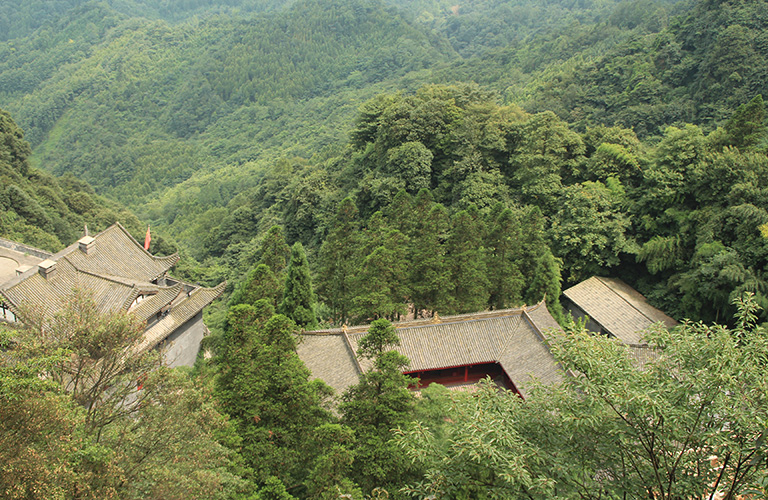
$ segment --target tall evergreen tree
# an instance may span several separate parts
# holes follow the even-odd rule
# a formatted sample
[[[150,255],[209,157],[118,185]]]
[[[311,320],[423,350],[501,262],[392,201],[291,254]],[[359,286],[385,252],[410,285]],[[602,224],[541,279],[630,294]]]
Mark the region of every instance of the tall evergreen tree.
[[[399,191],[389,206],[383,212],[387,223],[391,228],[396,229],[405,234],[411,234],[415,220],[414,213],[414,203],[413,196],[403,189]]]
[[[318,293],[331,309],[333,315],[341,324],[345,324],[349,319],[352,306],[352,299],[356,291],[353,284],[356,264],[355,260],[358,250],[359,231],[358,226],[358,210],[352,198],[344,198],[338,208],[334,225],[321,247],[319,255],[320,265],[318,289]]]
[[[328,422],[331,417],[324,408],[324,402],[331,390],[319,381],[310,382],[310,374],[295,352],[295,335],[298,329],[293,321],[282,315],[267,316],[272,309],[263,299],[256,306],[240,305],[230,308],[229,313],[225,354],[218,359],[221,375],[217,380],[217,395],[233,421],[242,442],[241,452],[246,465],[253,470],[257,482],[263,485],[270,485],[270,477],[278,477],[286,486],[295,486],[303,481],[314,458],[305,445],[311,438],[314,429]]]
[[[544,253],[537,258],[532,266],[534,270],[532,278],[528,285],[524,295],[524,301],[528,304],[534,304],[546,298],[546,303],[549,311],[556,320],[561,320],[563,316],[562,307],[559,300],[561,292],[561,270],[559,259],[555,258],[551,251],[548,248]]]
[[[501,211],[493,222],[488,239],[488,262],[487,266],[490,285],[490,292],[489,305],[495,309],[501,309],[521,304],[524,283],[520,265],[527,265],[520,260],[522,240],[520,216],[507,207]]]
[[[282,287],[272,271],[266,264],[260,264],[250,271],[233,293],[230,300],[230,306],[241,304],[254,304],[257,300],[266,299],[271,303],[273,307],[277,307]]]
[[[447,263],[450,274],[450,281],[452,304],[451,313],[464,313],[484,310],[488,305],[490,283],[488,277],[483,245],[484,237],[484,225],[479,213],[474,205],[467,211],[462,211],[453,216],[452,229],[447,244]]]
[[[544,218],[541,211],[538,207],[531,207],[527,210],[522,210],[520,221],[521,229],[521,241],[518,258],[523,279],[523,289],[527,290],[531,283],[536,279],[536,275],[539,270],[536,265],[550,250],[545,238]],[[528,304],[532,304],[538,302],[543,297],[534,295],[523,295],[523,301]]]
[[[402,484],[409,471],[409,463],[394,443],[391,432],[395,427],[407,425],[413,413],[414,397],[408,387],[411,379],[401,372],[409,364],[409,360],[393,349],[400,343],[393,326],[386,319],[378,319],[371,324],[368,332],[360,341],[359,356],[373,361],[373,367],[361,375],[360,382],[345,393],[339,407],[343,423],[354,429],[358,443],[353,468],[355,481],[369,494],[374,487]]]
[[[408,275],[407,246],[408,239],[401,232],[386,225],[380,212],[376,212],[370,219],[365,232],[358,259],[359,265],[355,273],[355,283],[356,295],[353,299],[353,314],[361,320],[384,318],[395,318],[406,312],[406,300],[409,294],[407,281]]]
[[[291,255],[291,249],[286,243],[283,229],[279,226],[275,225],[270,228],[261,244],[261,254],[259,264],[266,264],[280,281],[283,276],[283,271],[285,270],[288,260]]]
[[[448,238],[449,220],[446,209],[441,204],[433,204],[426,217],[419,219],[416,226],[416,232],[411,240],[411,247],[410,288],[416,314],[419,315],[423,309],[433,314],[436,310],[445,312],[450,309],[449,302],[450,276],[446,261],[446,242]]]
[[[274,309],[267,301],[263,300],[253,305],[247,304],[240,304],[230,307],[227,313],[227,320],[221,345],[217,352],[216,361],[220,370],[216,382],[217,399],[222,403],[230,417],[244,422],[253,416],[253,405],[257,404],[259,388],[252,384],[243,382],[254,378],[260,368],[253,362],[252,353],[261,341],[259,331],[274,314]]]
[[[314,329],[317,325],[314,309],[315,299],[312,285],[309,267],[303,246],[300,242],[296,242],[291,250],[291,259],[287,268],[284,294],[279,309],[280,313],[292,319],[299,326],[306,329]]]
[[[413,200],[413,208],[412,223],[406,232],[409,237],[415,236],[422,228],[419,223],[428,217],[428,215],[435,203],[432,193],[429,189],[424,188],[419,191]]]

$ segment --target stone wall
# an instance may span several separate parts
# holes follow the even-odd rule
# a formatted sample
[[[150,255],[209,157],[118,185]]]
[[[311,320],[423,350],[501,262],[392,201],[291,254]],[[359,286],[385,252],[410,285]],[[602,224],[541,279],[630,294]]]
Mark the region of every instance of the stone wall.
[[[187,366],[191,367],[194,363],[200,348],[200,344],[203,338],[207,334],[207,329],[203,322],[202,312],[199,312],[179,328],[174,331],[169,337],[158,346],[163,352],[164,361],[170,367]]]

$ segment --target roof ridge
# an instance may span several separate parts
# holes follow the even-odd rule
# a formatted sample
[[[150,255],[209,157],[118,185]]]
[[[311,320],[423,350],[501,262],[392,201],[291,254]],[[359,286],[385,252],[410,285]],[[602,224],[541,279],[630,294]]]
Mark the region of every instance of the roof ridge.
[[[605,286],[612,292],[631,307],[638,312],[652,323],[656,323],[659,321],[650,317],[631,302],[607,283],[603,279],[602,277],[596,276],[595,277],[598,281]]]
[[[354,362],[354,364],[358,371],[358,375],[363,375],[364,371],[355,351],[352,346],[348,335],[346,331],[342,330],[342,337],[346,346],[351,354]]]
[[[157,262],[164,262],[173,260],[175,264],[180,258],[178,252],[174,252],[173,254],[166,256],[156,256],[151,253],[146,249],[144,247],[119,221],[115,222],[109,229],[116,226],[126,234],[135,244],[139,248],[147,255]]]
[[[522,306],[518,308],[511,308],[481,311],[472,313],[467,313],[440,317],[440,323],[433,323],[433,318],[425,318],[394,322],[392,324],[397,330],[419,327],[444,324],[450,324],[487,319],[498,317],[514,316],[521,315],[524,310],[536,310],[545,302],[543,300],[531,307]],[[331,328],[327,329],[321,329],[302,332],[302,334],[317,335],[337,335],[343,332],[343,328]],[[348,333],[359,333],[367,330],[372,324],[368,323],[361,325],[356,325],[348,328]]]
[[[120,276],[107,274],[98,273],[94,271],[80,268],[65,255],[59,258],[59,261],[65,261],[69,264],[79,273],[88,275],[122,285],[130,287],[139,287],[140,280],[136,280],[124,279]],[[159,285],[155,285],[149,282],[146,282],[147,285],[151,285],[154,287],[161,288]]]
[[[151,295],[136,305],[131,314],[143,321],[147,320],[153,313],[158,311],[175,300],[182,294],[183,284],[180,282],[170,287],[165,287],[161,289],[156,293]],[[162,302],[156,303],[162,297],[166,298]],[[128,302],[126,309],[130,306],[132,302]],[[150,314],[146,315],[148,311]]]
[[[178,320],[177,327],[190,319],[195,315],[190,315],[188,309],[178,317],[174,317],[190,299],[196,299],[199,295],[208,293],[208,297],[203,297],[205,304],[200,309],[196,309],[196,314],[218,297],[222,293],[226,286],[227,282],[225,281],[212,288],[204,287],[199,287],[192,291],[187,300],[180,304],[169,313],[170,320]],[[164,340],[169,332],[167,331],[169,327],[169,318],[164,318],[146,330],[142,339],[133,346],[134,352],[142,352],[152,348]]]
[[[124,302],[121,306],[121,310],[128,310],[133,302],[140,294],[138,287],[134,285],[132,290]]]

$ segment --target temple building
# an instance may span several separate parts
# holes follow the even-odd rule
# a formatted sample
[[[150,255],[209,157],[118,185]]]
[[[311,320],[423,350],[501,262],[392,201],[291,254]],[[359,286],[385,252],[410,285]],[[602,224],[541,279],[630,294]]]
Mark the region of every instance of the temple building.
[[[618,339],[629,346],[641,346],[645,344],[642,337],[644,331],[656,323],[661,323],[667,327],[673,327],[678,323],[660,310],[648,304],[644,296],[619,279],[594,276],[564,291],[565,299],[563,304],[575,319],[586,318],[586,328],[593,332]]]
[[[121,224],[117,223],[93,236],[86,235],[75,243],[54,254],[6,240],[0,240],[0,319],[11,322],[24,321],[24,315],[31,313],[52,316],[62,309],[75,290],[82,290],[91,294],[99,312],[108,313],[124,310],[146,323],[143,340],[136,348],[142,350],[163,348],[165,362],[170,366],[191,366],[195,361],[201,341],[207,331],[202,319],[202,310],[223,292],[225,282],[213,288],[200,287],[174,279],[167,273],[179,259],[177,254],[165,257],[152,256]]]
[[[401,343],[397,350],[411,361],[406,373],[414,378],[414,389],[435,382],[457,390],[469,389],[482,378],[491,377],[499,386],[512,390],[525,397],[534,379],[544,383],[556,383],[564,379],[565,374],[550,352],[545,339],[546,332],[560,328],[545,306],[543,301],[534,307],[492,311],[441,318],[394,323]],[[370,368],[370,361],[357,358],[359,341],[367,332],[369,325],[301,333],[297,349],[299,356],[312,373],[312,378],[319,378],[335,389],[338,395],[359,380],[360,374]]]

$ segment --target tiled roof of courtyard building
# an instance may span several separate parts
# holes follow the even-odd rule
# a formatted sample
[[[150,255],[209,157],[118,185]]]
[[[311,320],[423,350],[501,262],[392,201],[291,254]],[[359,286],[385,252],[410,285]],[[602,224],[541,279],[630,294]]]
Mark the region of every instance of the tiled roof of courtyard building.
[[[341,332],[328,331],[319,333],[311,332],[300,336],[297,348],[299,356],[312,373],[312,377],[321,379],[340,394],[348,387],[355,384],[359,381],[360,369],[351,348]]]
[[[72,295],[73,289],[88,290],[92,296],[100,313],[108,313],[121,309],[133,293],[133,287],[119,281],[79,271],[72,265],[68,258],[64,257],[55,263],[55,274],[47,278],[43,277],[35,267],[14,279],[6,283],[1,291],[9,306],[19,315],[23,316],[26,308],[32,307],[35,313],[47,316],[54,314],[65,306],[66,302]]]
[[[164,307],[172,303],[179,295],[182,291],[183,285],[178,283],[170,287],[157,287],[155,293],[148,296],[129,310],[133,315],[141,321],[145,321]],[[139,296],[139,289],[136,287],[136,295],[131,302]]]
[[[525,395],[533,379],[546,383],[555,383],[563,380],[563,372],[548,349],[542,332],[558,328],[543,302],[531,308],[512,309],[446,317],[435,323],[432,319],[395,323],[401,345],[397,350],[411,360],[408,371],[423,371],[487,363],[499,363],[521,394]],[[355,361],[359,340],[367,333],[368,325],[349,329],[345,332],[339,329],[304,333],[296,350],[315,378],[321,378],[340,393],[358,381],[360,371],[370,368],[369,360]]]
[[[592,277],[564,291],[564,295],[574,304],[609,333],[627,344],[641,344],[643,331],[655,323],[660,322],[669,327],[676,325],[676,321],[661,311],[650,305],[643,296],[619,279],[599,277]]]
[[[94,236],[85,236],[75,243],[53,255],[41,254],[34,265],[18,269],[15,276],[0,284],[0,292],[7,307],[22,320],[29,313],[49,318],[63,308],[76,289],[86,291],[93,299],[99,312],[106,313],[122,310],[128,311],[141,321],[148,321],[149,325],[139,349],[153,348],[199,312],[223,292],[225,282],[214,288],[205,288],[182,283],[167,277],[166,272],[179,260],[177,253],[167,257],[154,257],[118,223]]]
[[[161,342],[177,329],[207,306],[223,292],[227,282],[223,282],[213,288],[198,288],[191,292],[188,298],[180,302],[165,315],[162,320],[151,326],[145,333],[143,341],[137,347],[138,352],[153,348]]]
[[[175,253],[169,256],[161,257],[152,256],[121,224],[116,223],[95,236],[91,240],[98,240],[98,245],[94,246],[93,251],[86,253],[78,250],[82,242],[78,241],[52,256],[51,260],[57,261],[60,257],[66,256],[78,270],[105,276],[117,277],[122,280],[129,280],[137,283],[153,281],[165,273],[178,262],[179,256]]]

